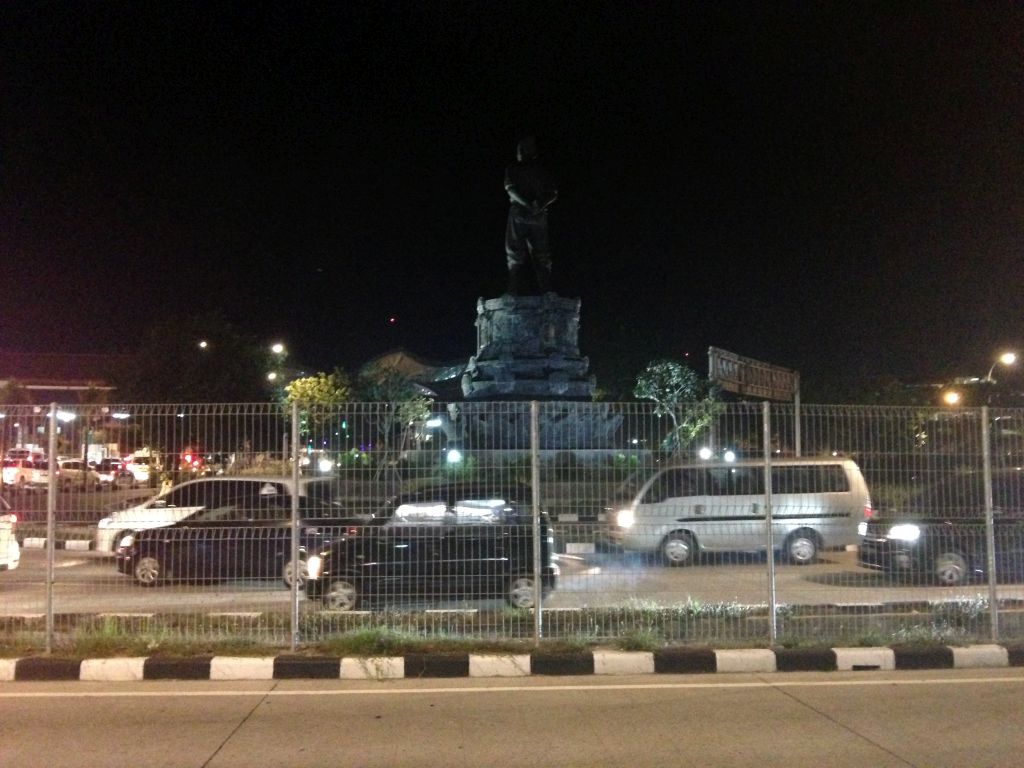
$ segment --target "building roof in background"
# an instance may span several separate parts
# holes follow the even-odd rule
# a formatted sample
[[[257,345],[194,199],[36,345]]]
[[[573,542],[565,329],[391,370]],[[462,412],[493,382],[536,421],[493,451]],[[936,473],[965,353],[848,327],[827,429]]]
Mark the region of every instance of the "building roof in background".
[[[116,366],[123,364],[132,357],[126,354],[80,354],[23,352],[0,349],[0,385],[13,381],[20,386],[30,390],[65,391],[69,390],[110,389],[109,380],[110,371]]]

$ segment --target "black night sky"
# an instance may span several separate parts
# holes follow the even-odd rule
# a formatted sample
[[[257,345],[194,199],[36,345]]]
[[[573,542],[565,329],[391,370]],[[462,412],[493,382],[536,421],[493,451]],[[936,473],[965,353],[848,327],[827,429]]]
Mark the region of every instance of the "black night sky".
[[[555,289],[582,300],[581,346],[601,384],[633,376],[653,357],[685,358],[703,372],[709,344],[801,371],[804,380],[889,374],[909,380],[985,373],[998,350],[1024,347],[1024,12],[1017,3],[632,3],[348,2],[333,4],[10,2],[0,10],[2,101],[0,105],[0,348],[28,351],[129,351],[156,318],[197,316],[216,308],[246,332],[287,341],[293,358],[315,369],[348,368],[397,347],[436,362],[466,359],[475,351],[476,300],[505,290],[503,171],[523,133],[535,134],[561,194],[551,214]]]

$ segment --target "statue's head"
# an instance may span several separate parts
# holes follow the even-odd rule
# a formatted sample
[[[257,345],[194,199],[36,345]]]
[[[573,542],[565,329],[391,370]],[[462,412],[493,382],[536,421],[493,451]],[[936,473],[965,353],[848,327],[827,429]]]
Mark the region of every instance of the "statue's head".
[[[520,162],[537,159],[538,155],[536,140],[533,136],[527,136],[520,140],[517,147],[517,157]]]

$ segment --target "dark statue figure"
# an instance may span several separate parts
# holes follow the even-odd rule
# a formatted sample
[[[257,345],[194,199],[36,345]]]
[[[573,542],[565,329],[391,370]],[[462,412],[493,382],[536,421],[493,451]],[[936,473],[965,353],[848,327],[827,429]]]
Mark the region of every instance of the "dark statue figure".
[[[506,232],[506,249],[509,274],[509,295],[518,295],[521,287],[521,271],[526,260],[530,259],[536,279],[538,293],[543,294],[550,290],[551,280],[551,258],[548,240],[547,210],[557,197],[557,190],[553,179],[539,163],[536,142],[532,137],[526,137],[519,142],[517,150],[517,161],[506,168],[504,185],[511,201]]]

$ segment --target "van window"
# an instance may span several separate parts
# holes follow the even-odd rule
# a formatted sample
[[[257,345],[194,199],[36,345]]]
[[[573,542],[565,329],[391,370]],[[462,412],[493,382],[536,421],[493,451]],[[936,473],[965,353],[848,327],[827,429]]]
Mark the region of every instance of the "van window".
[[[740,495],[764,495],[764,469],[760,467],[739,467],[733,466],[716,468],[709,470],[713,481],[711,494],[719,496]]]
[[[658,503],[670,498],[707,495],[711,492],[708,471],[702,468],[680,468],[665,470],[657,475],[642,499],[642,503]]]
[[[842,467],[838,465],[810,465],[806,466],[780,466],[772,468],[772,493],[789,494],[818,493],[834,493],[845,492],[849,490],[847,479]]]

